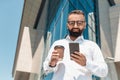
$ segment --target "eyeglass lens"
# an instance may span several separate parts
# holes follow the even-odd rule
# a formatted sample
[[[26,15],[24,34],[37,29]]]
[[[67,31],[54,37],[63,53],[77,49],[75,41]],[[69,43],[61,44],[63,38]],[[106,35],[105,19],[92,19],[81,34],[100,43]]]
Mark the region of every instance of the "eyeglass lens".
[[[82,24],[86,21],[68,21],[68,23],[69,25],[74,26],[76,22],[77,26],[79,26],[84,25]]]

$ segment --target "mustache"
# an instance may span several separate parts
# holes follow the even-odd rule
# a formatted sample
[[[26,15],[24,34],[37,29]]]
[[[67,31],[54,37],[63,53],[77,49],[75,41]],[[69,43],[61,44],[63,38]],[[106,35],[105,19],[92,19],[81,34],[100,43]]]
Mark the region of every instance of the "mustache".
[[[78,28],[72,28],[71,31],[72,31],[76,29],[81,30]]]

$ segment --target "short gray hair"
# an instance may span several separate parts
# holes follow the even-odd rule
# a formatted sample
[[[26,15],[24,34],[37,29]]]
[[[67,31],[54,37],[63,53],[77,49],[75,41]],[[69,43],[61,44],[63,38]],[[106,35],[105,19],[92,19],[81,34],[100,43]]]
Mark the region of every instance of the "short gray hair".
[[[71,11],[68,15],[68,16],[72,14],[80,14],[84,15],[84,12],[81,10],[75,10]]]

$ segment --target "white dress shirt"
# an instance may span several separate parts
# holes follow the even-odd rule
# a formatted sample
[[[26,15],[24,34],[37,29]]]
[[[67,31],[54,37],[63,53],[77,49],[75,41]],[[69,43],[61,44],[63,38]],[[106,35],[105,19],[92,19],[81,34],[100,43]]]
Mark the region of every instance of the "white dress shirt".
[[[51,47],[51,48],[46,59],[45,60],[43,65],[45,73],[48,74],[46,73],[54,72],[54,74],[52,80],[92,80],[92,75],[95,75],[100,77],[104,77],[106,76],[108,72],[108,68],[106,63],[105,62],[102,54],[100,49],[96,43],[89,40],[85,40],[83,37],[83,36],[78,37],[76,40],[72,41],[68,35],[66,38],[67,39],[63,39],[55,41]],[[84,54],[87,60],[86,65],[87,66],[82,66],[77,63],[74,61],[70,59],[69,43],[72,43],[70,42],[75,43],[79,43],[80,53]],[[64,57],[62,61],[59,61],[55,67],[49,67],[49,63],[51,58],[51,55],[54,49],[55,44],[56,45],[60,45],[64,46],[65,50],[64,48]]]

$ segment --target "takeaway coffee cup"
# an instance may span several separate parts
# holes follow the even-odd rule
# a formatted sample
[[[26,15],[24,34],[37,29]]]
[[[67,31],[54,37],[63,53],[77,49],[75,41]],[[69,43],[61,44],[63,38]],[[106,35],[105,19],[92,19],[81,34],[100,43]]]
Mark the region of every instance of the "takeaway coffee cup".
[[[58,51],[59,55],[59,60],[62,60],[64,56],[64,46],[60,45],[57,45],[53,48]]]

